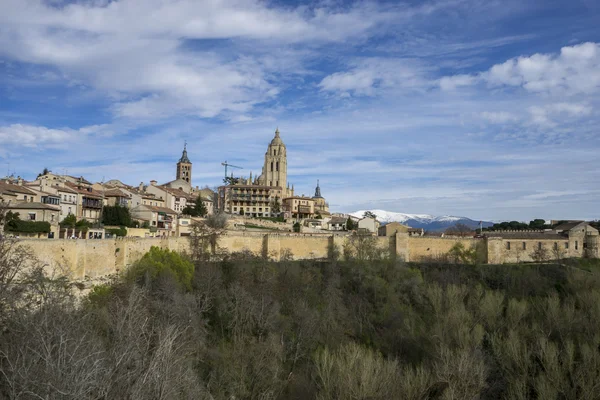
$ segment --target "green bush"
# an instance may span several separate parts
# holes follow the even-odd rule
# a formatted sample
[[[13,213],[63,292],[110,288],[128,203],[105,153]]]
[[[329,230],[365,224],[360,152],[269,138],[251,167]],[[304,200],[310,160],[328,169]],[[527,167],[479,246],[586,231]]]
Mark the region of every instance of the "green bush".
[[[70,227],[72,228],[76,226],[77,220],[75,215],[73,214],[68,214],[60,223],[60,225],[64,227]]]
[[[162,276],[170,276],[183,287],[187,290],[191,290],[191,285],[194,272],[194,265],[178,253],[168,250],[164,250],[153,245],[148,253],[147,253],[126,272],[126,280],[140,283],[147,279],[153,281]]]
[[[114,235],[119,237],[123,237],[127,236],[127,230],[125,227],[121,226],[122,227],[116,228],[106,229],[106,232]]]
[[[114,206],[104,206],[102,212],[102,222],[106,225],[132,226],[132,220],[129,209],[126,207],[116,205]]]
[[[22,233],[49,233],[51,227],[49,222],[39,221],[31,221],[13,220],[6,225],[5,230],[9,232]]]
[[[94,306],[98,307],[102,307],[108,304],[114,292],[114,287],[110,285],[100,285],[94,286],[90,293],[88,294],[87,299],[88,303]]]

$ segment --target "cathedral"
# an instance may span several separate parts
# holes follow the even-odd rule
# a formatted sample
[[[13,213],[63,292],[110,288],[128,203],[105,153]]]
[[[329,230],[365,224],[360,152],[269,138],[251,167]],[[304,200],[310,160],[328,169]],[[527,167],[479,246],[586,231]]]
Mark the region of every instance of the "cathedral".
[[[218,200],[218,206],[220,210],[228,213],[260,217],[275,216],[283,213],[287,216],[298,216],[298,206],[302,205],[302,217],[312,217],[317,215],[317,210],[321,210],[324,214],[328,214],[328,206],[320,193],[320,188],[318,184],[313,198],[294,195],[294,186],[289,183],[287,177],[287,149],[280,135],[279,129],[277,129],[274,136],[266,150],[261,174],[253,179],[251,172],[249,178],[241,178],[234,184],[219,187]],[[296,204],[296,212],[293,211]]]

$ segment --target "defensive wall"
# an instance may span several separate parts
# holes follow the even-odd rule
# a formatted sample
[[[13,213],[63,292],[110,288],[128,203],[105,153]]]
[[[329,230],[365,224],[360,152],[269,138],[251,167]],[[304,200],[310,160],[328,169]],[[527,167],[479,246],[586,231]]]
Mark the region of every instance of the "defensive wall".
[[[59,266],[71,272],[72,279],[96,278],[116,273],[125,269],[138,260],[153,246],[180,252],[189,252],[190,240],[185,237],[166,237],[164,238],[126,238],[86,240],[58,239],[26,239],[21,242],[30,248],[40,261],[51,266]],[[507,249],[507,240],[502,238],[477,238],[409,236],[405,232],[388,237],[374,237],[377,246],[382,249],[387,249],[401,259],[408,261],[422,261],[444,257],[456,243],[462,243],[466,249],[475,249],[481,261],[496,264],[507,262],[521,262],[533,260],[532,250],[540,246],[547,250],[548,259],[552,259],[552,249],[557,239],[547,240],[538,239],[511,241],[511,249]],[[229,252],[249,251],[255,254],[278,260],[285,255],[297,259],[318,259],[327,257],[331,248],[335,246],[341,251],[349,239],[348,235],[327,233],[322,234],[274,233],[229,231],[218,240],[218,247]],[[570,243],[568,251],[563,252],[563,257],[577,257],[583,255],[580,243],[575,251],[575,243]],[[526,250],[519,251],[517,246],[522,246],[525,241]],[[557,246],[564,249],[565,245],[562,240]]]

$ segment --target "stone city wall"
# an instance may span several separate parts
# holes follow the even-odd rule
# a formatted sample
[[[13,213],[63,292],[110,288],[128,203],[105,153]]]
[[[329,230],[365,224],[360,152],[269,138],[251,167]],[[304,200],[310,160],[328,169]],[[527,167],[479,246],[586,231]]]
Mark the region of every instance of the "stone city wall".
[[[189,252],[189,239],[184,237],[167,237],[165,238],[124,238],[89,240],[53,239],[26,239],[21,242],[30,247],[41,261],[51,266],[60,266],[70,271],[73,279],[96,278],[116,273],[123,270],[141,258],[153,246],[180,252]],[[499,238],[452,238],[410,237],[405,233],[400,233],[390,237],[375,237],[379,248],[392,250],[400,258],[406,261],[422,261],[443,256],[457,243],[461,243],[467,248],[475,247],[482,261],[497,264],[508,262],[531,261],[530,254],[540,240],[526,240],[527,251],[522,253],[517,261],[517,248],[524,240],[511,240],[511,251],[506,250],[506,240]],[[229,252],[249,251],[255,254],[278,260],[285,255],[297,259],[317,259],[327,257],[330,247],[334,246],[341,251],[349,236],[334,234],[307,234],[243,232],[229,231],[218,240],[218,247]],[[569,243],[569,251],[565,256],[577,256],[582,250],[582,242],[578,242],[578,252],[574,248],[576,243]],[[555,240],[542,240],[551,255],[552,247]],[[560,241],[559,246],[565,247],[564,241]]]
[[[408,237],[408,260],[417,262],[432,259],[437,259],[447,254],[454,245],[458,243],[462,243],[465,249],[476,248],[480,260],[487,260],[485,245],[485,240],[482,238],[475,238],[469,237],[465,238],[457,237],[437,237],[415,236]]]

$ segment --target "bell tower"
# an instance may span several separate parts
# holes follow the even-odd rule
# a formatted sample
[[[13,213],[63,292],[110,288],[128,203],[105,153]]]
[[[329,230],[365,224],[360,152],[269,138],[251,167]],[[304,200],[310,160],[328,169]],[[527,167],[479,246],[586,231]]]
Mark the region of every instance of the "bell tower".
[[[261,180],[261,184],[273,187],[278,187],[285,189],[287,185],[287,164],[286,147],[280,137],[280,133],[278,129],[275,132],[275,136],[270,143],[265,154],[265,159],[262,171]]]
[[[185,181],[191,184],[192,174],[192,164],[188,157],[187,152],[187,142],[184,142],[184,148],[182,153],[182,157],[178,160],[177,167],[176,179],[180,179]]]

